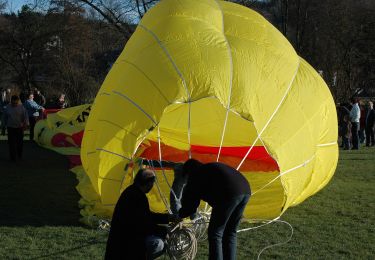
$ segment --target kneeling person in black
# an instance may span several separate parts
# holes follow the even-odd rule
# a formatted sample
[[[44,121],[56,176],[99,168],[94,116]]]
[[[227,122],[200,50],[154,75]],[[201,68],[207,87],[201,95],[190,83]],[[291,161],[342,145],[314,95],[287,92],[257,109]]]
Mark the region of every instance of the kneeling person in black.
[[[105,259],[155,259],[164,253],[164,239],[167,233],[166,227],[159,226],[156,224],[165,224],[175,219],[172,215],[165,213],[155,213],[150,211],[149,204],[146,194],[152,189],[156,178],[153,171],[146,169],[140,169],[134,179],[134,183],[124,190],[117,203],[114,211],[111,223],[111,227],[107,243]]]

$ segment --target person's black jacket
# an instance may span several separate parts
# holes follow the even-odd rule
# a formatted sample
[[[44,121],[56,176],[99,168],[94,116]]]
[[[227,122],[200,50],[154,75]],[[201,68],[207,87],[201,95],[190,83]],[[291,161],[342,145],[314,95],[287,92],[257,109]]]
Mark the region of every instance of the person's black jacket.
[[[187,183],[184,189],[181,201],[182,207],[179,211],[179,216],[183,218],[189,216],[195,212],[200,203],[200,199],[206,201],[210,206],[214,207],[224,201],[239,195],[246,194],[251,194],[251,192],[249,184],[245,177],[237,170],[229,166],[222,163],[207,163],[209,164],[204,164],[195,172],[189,174]]]
[[[46,103],[46,98],[41,94],[35,94],[34,97],[34,101],[39,105],[44,107]]]
[[[158,226],[158,224],[168,223],[168,214],[150,212],[148,200],[145,193],[140,190],[137,186],[133,184],[126,189],[121,195],[116,205],[111,222],[111,227],[107,243],[105,258],[106,260],[119,259],[127,259],[131,260],[146,259],[146,255],[145,240],[146,236],[154,234],[162,237],[166,235],[167,231],[165,227]]]
[[[366,127],[369,128],[373,128],[375,124],[375,111],[374,109],[370,109],[372,110],[367,111],[366,116]]]

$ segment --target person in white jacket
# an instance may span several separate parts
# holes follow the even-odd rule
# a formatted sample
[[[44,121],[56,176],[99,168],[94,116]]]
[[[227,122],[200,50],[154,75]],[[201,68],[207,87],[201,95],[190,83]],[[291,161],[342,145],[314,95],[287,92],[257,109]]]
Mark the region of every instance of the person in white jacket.
[[[349,115],[352,126],[352,142],[353,146],[352,149],[354,150],[358,150],[359,148],[359,135],[358,130],[359,132],[360,114],[361,114],[359,104],[359,99],[357,98],[352,98],[351,101],[352,104],[352,108]]]

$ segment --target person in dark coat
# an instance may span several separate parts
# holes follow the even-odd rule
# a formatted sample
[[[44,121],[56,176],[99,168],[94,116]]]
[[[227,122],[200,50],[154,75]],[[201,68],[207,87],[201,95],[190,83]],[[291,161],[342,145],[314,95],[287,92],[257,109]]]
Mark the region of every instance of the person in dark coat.
[[[222,163],[217,162],[204,164],[194,159],[190,159],[184,163],[183,169],[183,173],[187,175],[188,179],[182,195],[181,202],[182,207],[179,211],[179,217],[183,218],[187,217],[196,212],[201,200],[205,201],[212,207],[212,211],[208,229],[209,251],[209,260],[220,260],[225,259],[232,260],[236,258],[236,232],[246,206],[251,194],[250,185],[243,175],[235,169]]]
[[[4,117],[4,121],[7,127],[8,139],[10,158],[12,161],[16,161],[22,159],[24,130],[29,124],[27,111],[20,102],[20,98],[16,95],[11,96],[11,103],[6,106],[3,117]]]
[[[1,135],[5,135],[6,131],[6,124],[4,121],[4,114],[6,106],[11,103],[11,89],[9,88],[2,90],[1,88],[0,93],[0,107],[1,131]]]
[[[343,119],[342,128],[342,141],[344,150],[349,150],[350,148],[351,130],[351,123],[349,119],[349,115],[345,115]]]
[[[156,178],[153,171],[146,169],[140,169],[134,179],[134,183],[124,190],[119,199],[115,207],[111,223],[111,227],[107,243],[105,258],[106,260],[119,259],[139,260],[146,259],[155,259],[164,253],[164,239],[167,234],[167,228],[157,224],[166,224],[170,221],[176,220],[174,216],[166,213],[155,213],[150,211],[149,204],[146,194],[152,189]]]
[[[374,136],[375,120],[375,111],[373,107],[373,103],[370,101],[369,100],[367,107],[365,122],[366,138],[366,146],[374,146],[375,144]]]
[[[43,107],[45,107],[46,103],[46,99],[44,95],[43,95],[39,89],[35,88],[34,89],[34,101],[39,105]]]

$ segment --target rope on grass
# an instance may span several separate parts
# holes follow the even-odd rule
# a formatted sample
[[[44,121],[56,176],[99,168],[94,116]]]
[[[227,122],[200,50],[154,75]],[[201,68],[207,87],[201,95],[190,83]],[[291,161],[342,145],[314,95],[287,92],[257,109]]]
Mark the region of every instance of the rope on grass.
[[[272,223],[275,222],[286,224],[288,225],[291,231],[291,232],[287,240],[279,243],[269,245],[260,250],[257,257],[257,260],[259,260],[261,255],[264,251],[273,247],[280,246],[286,244],[292,239],[294,231],[293,227],[289,222],[278,219],[281,217],[278,217],[272,220],[263,220],[255,219],[255,221],[259,221],[264,223],[262,224],[254,227],[242,229],[237,231],[237,233],[253,230],[263,227]],[[249,219],[249,221],[254,221],[254,218],[253,220]]]

